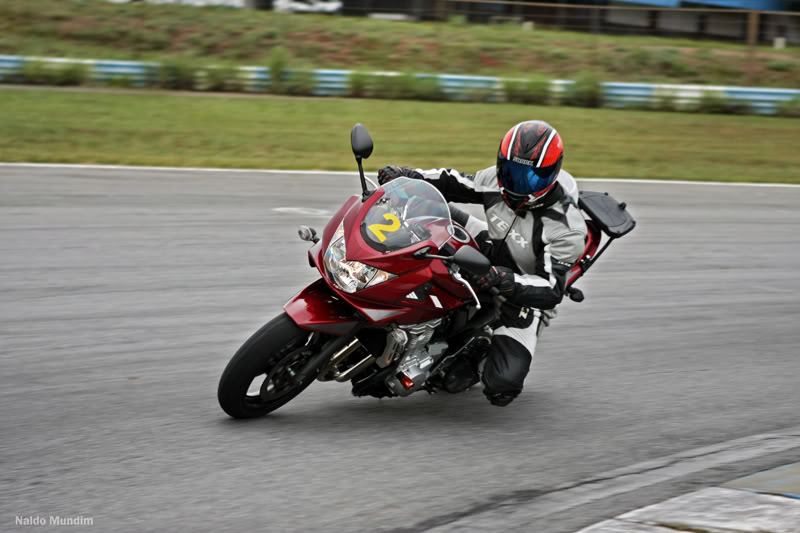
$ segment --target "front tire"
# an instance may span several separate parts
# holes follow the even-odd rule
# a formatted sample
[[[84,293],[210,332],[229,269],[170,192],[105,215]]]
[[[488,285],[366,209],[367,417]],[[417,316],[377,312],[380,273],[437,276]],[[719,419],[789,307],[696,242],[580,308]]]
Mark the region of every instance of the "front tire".
[[[218,400],[221,407],[232,418],[250,418],[262,416],[286,404],[311,384],[316,376],[312,374],[300,382],[293,378],[319,347],[307,343],[310,334],[295,324],[286,313],[282,313],[266,324],[250,337],[235,354],[226,367],[220,379],[218,390]],[[259,387],[253,392],[253,386]]]

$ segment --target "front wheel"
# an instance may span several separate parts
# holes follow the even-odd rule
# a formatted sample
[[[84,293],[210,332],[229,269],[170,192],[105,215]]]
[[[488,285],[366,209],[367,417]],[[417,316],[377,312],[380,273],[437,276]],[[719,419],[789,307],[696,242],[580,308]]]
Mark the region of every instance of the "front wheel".
[[[223,410],[233,418],[251,418],[265,415],[287,403],[305,389],[316,378],[313,374],[303,379],[299,379],[300,371],[319,348],[309,341],[310,334],[295,324],[286,314],[282,313],[265,325],[249,338],[229,362],[220,379],[218,390],[218,401]]]

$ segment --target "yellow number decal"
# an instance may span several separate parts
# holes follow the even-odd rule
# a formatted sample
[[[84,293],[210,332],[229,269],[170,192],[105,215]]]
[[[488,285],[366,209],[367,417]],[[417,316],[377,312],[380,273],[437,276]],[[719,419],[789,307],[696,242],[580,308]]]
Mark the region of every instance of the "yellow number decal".
[[[387,238],[383,232],[395,232],[401,228],[401,221],[393,214],[387,213],[382,216],[387,220],[391,222],[391,224],[373,224],[368,226],[368,229],[377,237],[380,242],[384,242]]]

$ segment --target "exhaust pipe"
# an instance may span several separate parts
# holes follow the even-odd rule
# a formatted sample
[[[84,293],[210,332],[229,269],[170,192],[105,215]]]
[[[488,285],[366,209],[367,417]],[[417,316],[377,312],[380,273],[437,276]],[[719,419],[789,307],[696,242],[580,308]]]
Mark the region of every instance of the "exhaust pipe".
[[[300,371],[297,378],[299,382],[303,382],[310,377],[318,373],[323,366],[329,361],[334,354],[352,342],[354,333],[358,330],[357,326],[350,334],[335,338],[331,340],[323,346],[319,353],[313,356],[305,366]]]

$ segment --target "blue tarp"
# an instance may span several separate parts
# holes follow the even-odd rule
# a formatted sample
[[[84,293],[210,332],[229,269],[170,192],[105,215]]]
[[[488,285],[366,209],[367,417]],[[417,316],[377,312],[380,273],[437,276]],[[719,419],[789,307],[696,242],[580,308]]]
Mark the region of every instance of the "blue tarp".
[[[769,11],[774,10],[789,10],[788,0],[693,0],[690,2],[683,2],[680,0],[615,0],[614,3],[619,3],[665,7],[697,7],[708,6],[741,9],[749,9]]]
[[[788,1],[780,0],[694,0],[690,3],[705,6],[723,7],[741,9],[749,9],[765,11],[789,10]]]
[[[662,7],[676,7],[680,4],[680,0],[616,0],[612,3],[623,3],[641,5],[648,5]]]

